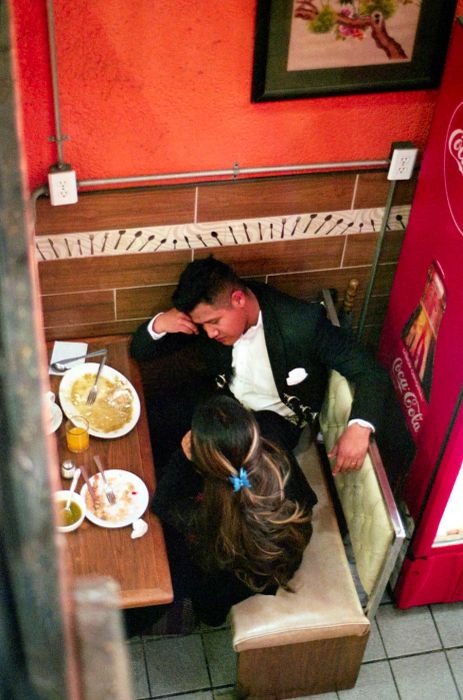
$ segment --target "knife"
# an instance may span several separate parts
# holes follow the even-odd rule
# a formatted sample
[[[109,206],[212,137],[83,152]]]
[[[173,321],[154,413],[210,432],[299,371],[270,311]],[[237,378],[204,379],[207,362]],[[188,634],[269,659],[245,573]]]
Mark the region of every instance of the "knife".
[[[93,502],[96,507],[97,503],[97,496],[88,476],[85,466],[81,465],[80,467],[81,473],[87,485],[88,491]]]

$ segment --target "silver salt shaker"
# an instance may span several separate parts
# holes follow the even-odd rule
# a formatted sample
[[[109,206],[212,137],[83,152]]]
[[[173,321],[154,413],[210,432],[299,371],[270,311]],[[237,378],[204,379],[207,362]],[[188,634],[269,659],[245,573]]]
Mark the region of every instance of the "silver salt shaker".
[[[61,469],[61,473],[62,477],[66,479],[70,479],[72,478],[74,474],[76,469],[76,465],[70,460],[65,460],[62,464]]]

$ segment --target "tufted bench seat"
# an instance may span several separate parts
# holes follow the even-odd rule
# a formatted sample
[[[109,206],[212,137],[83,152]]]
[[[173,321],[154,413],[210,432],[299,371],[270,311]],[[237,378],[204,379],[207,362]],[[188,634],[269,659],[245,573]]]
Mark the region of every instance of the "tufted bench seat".
[[[356,570],[367,599],[364,606],[364,611],[370,618],[374,616],[394,567],[405,537],[405,530],[381,460],[377,445],[372,442],[361,470],[344,474],[339,474],[333,480],[348,529],[356,564]],[[352,391],[347,381],[339,373],[332,371],[325,401],[319,417],[326,452],[330,450],[344,429],[349,417],[352,400]]]
[[[299,458],[303,469],[318,497],[318,504],[314,510],[313,535],[304,555],[303,561],[292,582],[295,594],[280,589],[275,596],[256,595],[234,606],[231,611],[234,650],[238,652],[237,686],[242,697],[276,699],[322,693],[332,690],[352,687],[355,683],[368,637],[370,624],[362,609],[350,571],[332,502],[325,481],[316,447],[312,444]]]
[[[234,649],[238,654],[237,677],[237,692],[240,697],[258,700],[278,700],[340,690],[353,687],[358,675],[369,633],[370,623],[383,594],[403,541],[405,534],[375,443],[371,444],[370,450],[361,471],[335,476],[334,482],[348,527],[359,578],[367,598],[363,608],[359,599],[341,535],[334,507],[317,447],[309,443],[308,434],[302,434],[297,456],[305,475],[318,496],[318,503],[314,510],[312,538],[305,551],[302,563],[291,583],[295,593],[278,590],[275,596],[256,595],[232,607],[230,615]],[[328,452],[348,420],[352,398],[351,389],[346,379],[332,371],[320,422],[325,446]]]

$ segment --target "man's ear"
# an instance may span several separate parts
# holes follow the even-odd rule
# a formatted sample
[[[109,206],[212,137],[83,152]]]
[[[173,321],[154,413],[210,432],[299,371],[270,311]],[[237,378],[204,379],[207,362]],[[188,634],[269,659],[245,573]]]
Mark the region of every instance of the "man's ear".
[[[246,296],[243,290],[238,289],[233,291],[230,298],[231,300],[232,305],[236,308],[243,308],[246,302]]]

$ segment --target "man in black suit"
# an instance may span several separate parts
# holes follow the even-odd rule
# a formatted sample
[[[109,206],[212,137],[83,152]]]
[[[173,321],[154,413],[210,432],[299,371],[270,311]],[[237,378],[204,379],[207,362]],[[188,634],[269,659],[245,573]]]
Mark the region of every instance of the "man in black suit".
[[[255,412],[264,436],[292,450],[297,443],[302,428],[321,407],[329,369],[335,369],[354,383],[355,393],[349,424],[330,454],[334,459],[333,473],[361,468],[367,451],[370,436],[382,419],[389,382],[388,375],[362,347],[356,344],[351,335],[331,325],[321,305],[307,303],[284,294],[267,285],[241,280],[229,266],[211,256],[191,263],[183,271],[173,297],[173,308],[156,316],[138,329],[133,338],[131,349],[134,358],[142,362],[173,355],[187,345],[194,349],[200,374],[213,379],[219,388],[232,394],[248,408]],[[166,395],[159,395],[160,403],[151,407],[153,444],[163,455],[155,459],[158,469],[188,429],[192,411],[201,393],[193,384],[192,392],[180,390],[166,402]]]

